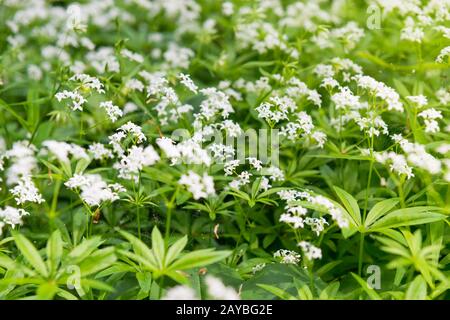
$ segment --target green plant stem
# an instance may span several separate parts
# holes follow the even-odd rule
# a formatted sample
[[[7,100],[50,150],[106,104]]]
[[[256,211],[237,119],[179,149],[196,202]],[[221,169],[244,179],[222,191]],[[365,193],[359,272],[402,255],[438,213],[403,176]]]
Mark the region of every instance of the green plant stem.
[[[178,191],[178,186],[177,188],[172,196],[171,200],[168,202],[166,202],[167,208],[166,216],[165,235],[165,244],[167,250],[169,239],[171,225],[172,211],[173,207]]]
[[[406,206],[405,202],[405,198],[403,190],[403,177],[401,177],[401,178],[398,185],[398,191],[400,200],[400,204],[401,208],[405,208]]]
[[[136,210],[138,229],[138,238],[141,239],[141,230],[140,211],[140,203],[137,203],[136,206]],[[135,192],[135,198],[140,200],[140,196],[141,178],[141,172],[139,171],[138,181],[137,194],[137,196]]]
[[[171,225],[172,209],[170,204],[167,208],[166,218],[165,235],[165,244],[167,248],[168,246],[168,244],[170,232]]]
[[[364,223],[366,216],[368,206],[369,192],[371,184],[372,175],[374,162],[373,159],[373,146],[374,142],[373,135],[370,142],[370,147],[371,159],[370,163],[368,179],[365,196],[364,206],[362,219],[362,223]],[[362,274],[362,269],[364,250],[364,233],[361,233],[360,236],[359,252],[358,259],[358,275],[361,276]]]
[[[361,276],[362,274],[363,257],[364,251],[364,243],[365,235],[366,234],[362,233],[360,235],[359,255],[358,262],[358,275]]]
[[[139,206],[136,206],[137,223],[138,225],[138,237],[141,241],[141,230],[140,213]]]
[[[54,185],[53,196],[51,206],[49,213],[50,225],[54,224],[53,223],[54,218],[56,217],[56,212],[57,202],[61,184],[61,180],[59,179],[57,179]]]

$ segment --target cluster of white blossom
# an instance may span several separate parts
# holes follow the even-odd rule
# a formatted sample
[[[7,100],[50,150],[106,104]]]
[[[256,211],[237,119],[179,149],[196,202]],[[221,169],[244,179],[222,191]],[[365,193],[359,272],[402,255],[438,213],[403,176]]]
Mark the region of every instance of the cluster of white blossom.
[[[29,215],[29,213],[23,209],[19,208],[15,208],[10,206],[7,206],[3,209],[0,208],[0,237],[2,234],[3,228],[5,225],[9,225],[10,227],[14,229],[17,225],[22,225],[23,221],[23,217]]]
[[[234,288],[230,286],[226,286],[220,279],[216,277],[208,274],[205,278],[205,282],[207,290],[208,298],[218,300],[240,300],[239,294]],[[197,300],[198,298],[195,290],[190,287],[186,285],[178,285],[168,289],[165,295],[162,300]]]
[[[300,263],[301,255],[294,251],[289,250],[285,249],[280,249],[274,253],[274,258],[276,258],[280,263],[287,264],[296,264]]]
[[[178,183],[187,187],[188,191],[192,193],[193,197],[197,200],[201,198],[206,198],[216,194],[214,186],[214,181],[212,177],[205,173],[201,176],[196,173],[190,170],[188,173],[181,176]]]
[[[341,209],[329,199],[321,195],[314,195],[307,191],[287,190],[282,190],[277,193],[281,199],[286,201],[288,210],[287,214],[292,217],[300,217],[306,214],[306,209],[296,203],[299,201],[306,201],[321,208],[324,212],[328,213],[340,228],[348,228],[349,223]],[[311,220],[310,223],[312,230],[316,232],[323,230],[324,225],[328,223],[320,218],[316,220]],[[297,226],[302,227],[304,220],[300,224],[300,220],[296,218]],[[288,218],[284,215],[283,220],[289,220],[290,224],[293,218]],[[289,210],[291,208],[295,208],[290,211]]]
[[[106,202],[113,202],[119,199],[119,193],[126,191],[124,187],[117,183],[111,184],[107,184],[99,174],[74,174],[68,181],[64,183],[66,187],[70,189],[79,190],[79,194],[82,200],[88,205],[92,207],[95,206],[99,207]]]

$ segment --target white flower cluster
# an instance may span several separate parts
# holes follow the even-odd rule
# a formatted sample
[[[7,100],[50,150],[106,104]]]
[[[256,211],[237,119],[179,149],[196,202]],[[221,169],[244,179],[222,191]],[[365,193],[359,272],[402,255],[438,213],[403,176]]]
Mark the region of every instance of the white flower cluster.
[[[109,144],[112,145],[113,149],[116,154],[120,156],[124,154],[125,150],[122,144],[127,137],[131,137],[134,143],[140,144],[147,140],[145,136],[142,131],[141,127],[130,121],[120,127],[115,131],[118,131],[109,137]]]
[[[71,100],[72,104],[70,107],[74,111],[83,111],[83,106],[87,101],[86,97],[81,94],[79,91],[86,92],[86,89],[90,90],[94,90],[100,94],[104,94],[105,92],[103,84],[100,82],[98,78],[87,75],[87,74],[78,73],[74,75],[68,80],[75,82],[79,82],[79,84],[73,91],[64,90],[55,94],[55,98],[60,102],[67,99]]]
[[[23,140],[24,141],[15,141],[11,149],[5,151],[0,162],[3,162],[3,158],[9,160],[10,164],[6,171],[6,181],[7,185],[11,185],[19,183],[21,177],[29,176],[32,175],[32,171],[37,168],[37,161],[35,157],[36,147],[27,141]]]
[[[26,202],[38,203],[39,204],[45,201],[39,191],[36,187],[30,176],[23,176],[18,182],[16,186],[12,189],[10,191],[15,197],[16,202],[18,205],[23,204]]]
[[[77,160],[84,159],[88,160],[89,156],[84,148],[74,143],[69,143],[61,141],[51,140],[46,140],[42,143],[41,154],[49,153],[58,159],[59,161],[69,163],[70,161],[69,156]]]
[[[211,166],[212,160],[207,151],[207,150],[202,148],[200,144],[193,139],[188,139],[177,144],[171,139],[166,137],[163,137],[156,140],[157,145],[163,150],[167,157],[171,160],[171,164],[173,165],[181,163],[190,164],[203,164],[207,166]]]
[[[64,183],[67,188],[80,190],[80,197],[87,205],[91,206],[100,206],[106,202],[114,202],[120,198],[118,193],[127,191],[121,185],[116,183],[108,185],[99,174],[76,174]]]
[[[192,194],[195,200],[208,197],[216,194],[215,191],[213,178],[205,173],[201,176],[196,173],[190,170],[187,174],[182,175],[178,183],[181,185],[185,185]]]
[[[100,108],[102,108],[106,110],[108,116],[112,122],[116,122],[118,119],[118,118],[123,116],[123,111],[117,106],[112,103],[112,101],[105,101],[100,103]]]
[[[352,78],[356,81],[358,87],[365,90],[368,90],[370,94],[384,101],[386,104],[388,111],[393,110],[403,112],[403,106],[400,100],[399,94],[393,89],[369,76],[365,75],[357,75]]]
[[[298,246],[301,247],[302,250],[305,256],[306,256],[308,260],[321,259],[322,257],[322,250],[319,248],[306,241],[302,241],[298,243]]]
[[[289,250],[285,249],[280,249],[274,253],[274,258],[275,258],[281,262],[279,263],[288,264],[296,264],[300,263],[301,255],[294,251]]]
[[[449,57],[450,57],[450,46],[446,46],[448,47],[443,48],[440,52],[436,59],[436,62],[441,63],[445,63],[445,59]]]
[[[433,108],[429,108],[419,113],[418,116],[423,118],[424,119],[425,127],[425,132],[430,133],[435,133],[440,131],[439,125],[436,119],[442,119],[443,117],[441,111],[439,111]]]
[[[240,297],[238,293],[234,288],[225,285],[220,279],[216,277],[211,275],[207,275],[205,279],[205,283],[207,288],[208,297],[209,299],[224,300],[240,300]],[[198,298],[195,290],[188,286],[184,285],[177,285],[177,286],[170,288],[166,293],[163,298],[163,300],[197,300]]]
[[[327,198],[321,195],[314,195],[307,191],[287,190],[282,190],[277,193],[281,199],[286,201],[288,210],[285,214],[289,215],[290,217],[286,216],[282,216],[284,221],[292,224],[295,220],[296,226],[302,228],[304,223],[306,223],[305,219],[300,222],[300,218],[306,214],[306,209],[296,204],[299,201],[306,201],[319,206],[330,215],[340,228],[348,228],[349,222],[344,215],[340,208]],[[320,233],[323,229],[325,224],[329,224],[324,219],[316,218],[317,219],[312,219],[307,223],[316,234]],[[289,210],[291,208],[295,208],[290,211]]]
[[[127,150],[128,154],[126,155],[122,155],[119,162],[116,163],[112,166],[119,171],[119,177],[127,180],[133,179],[137,181],[139,172],[143,169],[144,166],[150,166],[156,163],[160,158],[154,148],[150,145],[144,148],[140,146],[133,146]]]
[[[2,234],[2,230],[5,225],[9,225],[10,227],[14,229],[16,225],[22,225],[23,223],[23,217],[29,215],[29,213],[23,209],[11,207],[12,206],[7,206],[3,209],[0,209],[0,237]]]

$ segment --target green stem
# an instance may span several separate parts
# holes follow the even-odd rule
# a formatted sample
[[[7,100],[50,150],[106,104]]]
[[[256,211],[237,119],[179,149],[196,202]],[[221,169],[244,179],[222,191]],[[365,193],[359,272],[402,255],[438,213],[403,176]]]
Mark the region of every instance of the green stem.
[[[136,206],[137,223],[138,225],[138,238],[141,239],[141,230],[140,213],[139,206]]]
[[[166,217],[165,236],[165,243],[166,249],[168,246],[169,238],[171,225],[172,211],[175,201],[178,191],[178,187],[177,187],[170,201],[166,203],[167,208]]]
[[[52,224],[54,219],[56,216],[56,210],[58,201],[59,190],[60,192],[61,180],[59,179],[55,182],[54,186],[53,195],[51,206],[49,213],[50,224]]]
[[[405,198],[403,190],[403,181],[404,179],[405,178],[401,177],[398,186],[398,190],[400,201],[401,208],[405,208],[406,206],[405,202]]]
[[[167,209],[166,223],[165,230],[165,243],[166,249],[168,246],[169,239],[171,224],[172,210],[171,203],[169,203]]]
[[[359,254],[358,265],[358,275],[361,276],[362,274],[363,257],[364,249],[364,242],[365,234],[363,233],[361,233],[360,236]]]
[[[362,223],[364,224],[366,217],[367,210],[368,206],[369,192],[371,184],[372,175],[374,162],[373,159],[373,146],[374,142],[373,135],[370,142],[370,148],[371,158],[369,170],[368,180],[366,190],[364,208],[363,212]],[[359,252],[358,261],[358,275],[361,276],[362,274],[363,255],[364,253],[364,233],[361,233],[360,236]]]

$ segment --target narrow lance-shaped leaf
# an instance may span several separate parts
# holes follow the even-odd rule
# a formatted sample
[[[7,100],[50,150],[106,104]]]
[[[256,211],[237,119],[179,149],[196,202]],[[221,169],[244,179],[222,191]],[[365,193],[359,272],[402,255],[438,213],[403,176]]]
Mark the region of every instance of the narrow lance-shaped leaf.
[[[348,193],[342,189],[337,187],[333,187],[337,195],[341,201],[347,211],[350,215],[354,221],[356,226],[361,226],[361,218],[360,209],[358,205],[356,200]]]
[[[28,261],[38,273],[45,277],[49,276],[48,275],[48,270],[42,258],[39,253],[35,247],[26,237],[19,233],[14,232],[13,236],[16,244],[18,248],[27,261]]]
[[[372,224],[374,222],[383,216],[387,213],[397,205],[399,201],[398,199],[388,199],[380,202],[374,205],[372,209],[369,212],[364,223],[364,224],[366,228]]]
[[[229,251],[214,251],[211,249],[202,249],[204,250],[199,250],[192,252],[186,254],[176,261],[170,266],[170,269],[180,270],[193,268],[197,267],[201,267],[220,261],[224,259],[232,253]]]
[[[414,207],[412,208],[407,208],[396,210],[386,215],[382,218],[372,224],[368,229],[370,232],[381,231],[387,229],[413,225],[424,224],[444,220],[447,216],[431,211],[435,209],[434,207]]]

